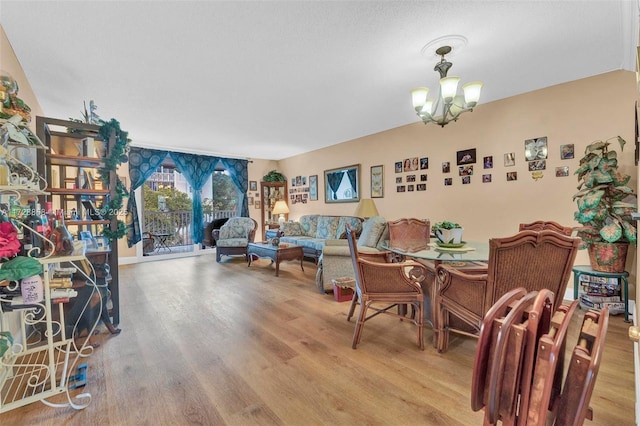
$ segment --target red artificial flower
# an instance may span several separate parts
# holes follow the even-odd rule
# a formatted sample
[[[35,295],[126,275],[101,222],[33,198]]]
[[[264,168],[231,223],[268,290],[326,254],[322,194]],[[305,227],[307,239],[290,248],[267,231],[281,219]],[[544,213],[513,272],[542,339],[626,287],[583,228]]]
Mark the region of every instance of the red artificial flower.
[[[0,257],[11,257],[19,253],[21,248],[21,244],[17,237],[17,231],[15,227],[9,222],[2,222],[0,225]]]

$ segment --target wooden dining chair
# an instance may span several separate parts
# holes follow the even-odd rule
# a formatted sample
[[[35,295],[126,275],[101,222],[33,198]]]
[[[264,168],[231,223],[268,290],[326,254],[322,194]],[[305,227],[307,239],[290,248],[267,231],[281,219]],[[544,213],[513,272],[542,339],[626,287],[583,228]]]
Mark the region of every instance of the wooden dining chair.
[[[604,347],[606,333],[608,327],[609,311],[607,306],[600,311],[589,310],[584,316],[577,343],[573,350],[561,395],[554,405],[554,425],[582,425],[585,419],[593,420],[593,413],[589,405],[598,373]]]
[[[531,223],[521,223],[519,226],[519,231],[530,230],[536,231],[549,230],[553,231],[558,232],[564,235],[571,236],[573,231],[571,227],[567,227],[553,221],[543,221],[535,221]]]
[[[490,245],[488,265],[485,273],[470,274],[446,264],[437,265],[436,270],[435,308],[437,348],[439,352],[445,352],[448,347],[450,331],[474,337],[478,336],[482,319],[491,306],[503,295],[513,288],[522,286],[529,291],[548,289],[555,295],[554,306],[559,306],[565,292],[580,242],[578,238],[569,237],[554,231],[544,230],[539,232],[527,230],[510,237],[490,239]]]
[[[347,223],[346,228],[348,242],[355,273],[356,288],[347,319],[350,320],[354,313],[357,302],[360,306],[352,342],[352,349],[356,348],[361,339],[365,322],[381,314],[388,315],[413,322],[418,327],[418,346],[424,351],[423,323],[424,311],[424,297],[420,282],[427,275],[424,267],[417,262],[409,261],[397,263],[388,263],[377,261],[366,260],[367,255],[358,252],[355,232]],[[406,304],[412,306],[416,314],[409,318],[400,312],[393,312],[393,309]],[[387,259],[387,255],[381,254],[378,259]],[[367,315],[368,310],[375,312]]]
[[[522,424],[526,420],[537,342],[540,337],[549,330],[553,308],[554,294],[548,290],[536,291],[526,293],[525,289],[519,288],[506,293],[490,310],[483,320],[483,330],[476,355],[472,385],[472,408],[476,411],[484,409],[484,423],[493,425],[499,422],[503,424]]]
[[[522,408],[522,417],[526,416],[526,424],[532,426],[543,426],[547,423],[548,413],[554,402],[560,395],[563,374],[567,331],[573,315],[578,305],[577,300],[569,304],[563,304],[556,311],[551,320],[551,324],[547,333],[541,336],[537,343],[536,359],[531,384],[530,394],[527,401],[527,405]]]
[[[516,302],[519,302],[527,293],[525,289],[521,287],[515,288],[506,293],[491,307],[484,317],[481,323],[479,337],[474,359],[474,364],[472,373],[471,396],[471,406],[473,411],[478,411],[484,408],[487,402],[489,375],[489,369],[492,364],[492,357],[496,356],[495,351],[494,343],[500,328],[505,318]]]

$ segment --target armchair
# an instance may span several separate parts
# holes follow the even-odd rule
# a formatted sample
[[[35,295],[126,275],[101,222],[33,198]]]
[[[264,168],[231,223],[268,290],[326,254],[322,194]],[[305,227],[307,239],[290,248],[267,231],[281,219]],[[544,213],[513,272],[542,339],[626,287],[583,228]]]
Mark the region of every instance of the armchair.
[[[476,337],[478,336],[482,319],[491,306],[503,295],[515,287],[523,287],[528,291],[548,289],[555,295],[554,306],[559,306],[563,298],[581,239],[566,236],[554,231],[544,230],[539,232],[527,230],[510,237],[491,239],[488,266],[484,273],[469,274],[445,264],[438,265],[436,269],[435,310],[435,323],[436,345],[439,352],[447,351],[450,331]]]
[[[257,223],[254,219],[246,217],[232,217],[218,229],[213,231],[213,237],[215,241],[216,251],[216,261],[220,263],[222,255],[230,256],[241,255],[247,256],[247,247],[249,243],[254,241]]]
[[[423,291],[420,283],[426,276],[426,269],[418,263],[411,261],[399,263],[385,263],[388,254],[384,252],[376,254],[363,254],[358,251],[355,235],[350,226],[346,224],[347,237],[355,274],[356,287],[347,319],[349,321],[354,314],[356,303],[360,303],[352,344],[352,348],[356,349],[357,345],[361,340],[364,323],[380,314],[386,314],[402,319],[409,319],[418,327],[418,346],[424,351],[423,321],[424,303]],[[391,309],[406,304],[411,304],[416,314],[409,318],[400,313],[391,312]],[[369,309],[374,310],[373,314],[366,316]],[[381,303],[385,307],[378,307]]]
[[[355,275],[350,255],[349,245],[346,239],[327,239],[322,250],[322,254],[318,262],[318,266],[316,278],[316,285],[320,293],[330,292],[333,288],[331,280],[340,277],[354,277]],[[384,241],[388,239],[388,229],[386,219],[380,216],[374,216],[367,219],[362,226],[362,230],[358,239],[357,245],[359,253],[371,253],[376,254],[380,252],[389,253],[380,247]]]

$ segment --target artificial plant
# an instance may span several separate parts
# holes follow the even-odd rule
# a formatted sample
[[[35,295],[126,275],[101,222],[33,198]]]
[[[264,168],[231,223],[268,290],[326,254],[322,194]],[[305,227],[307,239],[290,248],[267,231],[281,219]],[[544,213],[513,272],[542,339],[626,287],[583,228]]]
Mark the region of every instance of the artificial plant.
[[[433,230],[440,229],[451,229],[462,228],[462,226],[457,223],[452,222],[448,221],[441,221],[443,222],[438,222],[434,224],[432,228]]]
[[[106,187],[110,184],[110,173],[116,171],[119,165],[128,161],[128,153],[130,140],[126,131],[121,130],[119,122],[112,118],[111,120],[102,124],[99,130],[100,137],[108,144],[113,130],[115,137],[115,143],[107,151],[107,155],[103,160],[104,165],[99,170],[100,179]],[[105,220],[110,220],[115,217],[122,211],[123,203],[123,198],[127,196],[128,192],[124,185],[117,174],[115,174],[116,182],[115,193],[101,209],[101,213]],[[119,239],[126,235],[126,228],[125,223],[121,220],[117,218],[117,228],[114,230],[107,226],[103,227],[103,235],[110,239]]]
[[[266,182],[284,182],[287,180],[286,179],[283,174],[275,170],[272,170],[263,177],[263,181]]]
[[[618,136],[603,141],[599,140],[593,142],[586,147],[584,156],[580,160],[579,167],[575,173],[578,177],[578,191],[573,197],[578,209],[573,218],[582,225],[576,229],[583,242],[581,248],[585,248],[593,243],[602,242],[622,242],[637,243],[637,233],[636,222],[630,215],[637,210],[637,197],[633,189],[627,185],[631,176],[620,171],[618,161],[617,151],[609,149],[612,140],[617,140],[622,151],[626,142],[622,137]]]

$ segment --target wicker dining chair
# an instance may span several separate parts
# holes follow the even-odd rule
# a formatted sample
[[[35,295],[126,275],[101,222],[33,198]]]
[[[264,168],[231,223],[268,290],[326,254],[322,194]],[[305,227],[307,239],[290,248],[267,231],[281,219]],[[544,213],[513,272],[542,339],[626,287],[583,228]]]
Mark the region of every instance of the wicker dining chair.
[[[400,247],[406,252],[412,252],[422,250],[426,248],[430,240],[430,221],[413,218],[402,218],[397,220],[388,222],[390,245]]]
[[[558,232],[564,235],[571,236],[573,231],[571,227],[567,227],[553,221],[536,221],[531,223],[521,223],[519,226],[519,231],[530,230],[536,231],[549,230],[553,231]]]
[[[354,295],[347,319],[350,320],[353,315],[358,301],[360,306],[356,322],[352,343],[352,349],[356,348],[361,339],[365,322],[381,314],[385,314],[413,322],[418,327],[418,346],[424,351],[423,323],[424,313],[424,297],[420,283],[426,276],[426,269],[417,262],[410,261],[395,263],[378,262],[367,260],[365,255],[358,252],[355,233],[347,223],[346,228],[349,247],[355,273],[356,287]],[[401,305],[412,305],[415,315],[408,317],[401,312],[395,312],[391,310]],[[378,259],[386,259],[385,255],[379,255]],[[375,312],[367,316],[369,309]]]
[[[563,298],[581,239],[563,235],[555,231],[545,230],[539,232],[527,230],[510,237],[491,239],[487,273],[468,274],[444,263],[436,267],[436,284],[434,304],[437,318],[435,332],[438,352],[447,351],[450,331],[477,337],[482,319],[491,306],[504,294],[515,287],[523,287],[528,291],[550,289],[555,295],[554,306],[559,306]]]

